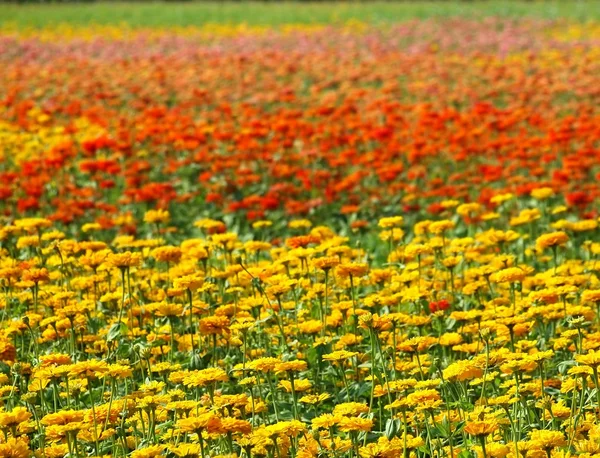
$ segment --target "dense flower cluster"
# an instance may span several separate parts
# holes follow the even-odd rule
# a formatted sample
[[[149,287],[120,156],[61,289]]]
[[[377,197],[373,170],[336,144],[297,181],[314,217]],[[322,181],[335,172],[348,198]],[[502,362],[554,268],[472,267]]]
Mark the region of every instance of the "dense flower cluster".
[[[550,457],[600,457],[600,247],[597,206],[600,147],[600,62],[597,42],[585,39],[586,26],[533,22],[447,20],[444,24],[425,21],[378,29],[360,26],[279,30],[182,30],[79,36],[55,42],[51,32],[4,34],[0,39],[0,288],[0,458],[86,456],[267,458]]]

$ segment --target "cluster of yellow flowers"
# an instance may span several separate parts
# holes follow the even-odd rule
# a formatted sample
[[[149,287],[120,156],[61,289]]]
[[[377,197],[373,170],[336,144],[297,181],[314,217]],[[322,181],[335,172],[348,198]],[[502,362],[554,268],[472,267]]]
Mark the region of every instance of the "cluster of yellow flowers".
[[[402,216],[383,217],[374,232],[348,232],[342,235],[306,220],[291,220],[282,239],[273,237],[271,221],[255,221],[251,234],[228,233],[224,223],[214,220],[197,220],[198,237],[171,244],[160,238],[115,237],[111,240],[97,226],[81,240],[70,238],[46,218],[19,219],[1,229],[0,281],[3,289],[0,337],[0,388],[4,401],[0,420],[5,442],[0,445],[0,456],[57,458],[64,456],[291,457],[344,456],[377,457],[439,456],[530,457],[598,456],[600,452],[600,388],[597,369],[600,365],[600,284],[597,265],[600,244],[593,242],[597,221],[548,220],[550,213],[537,216],[550,225],[525,226],[513,218],[510,227],[475,230],[461,218],[481,211],[475,204],[446,203],[448,219],[416,222],[411,228]],[[171,218],[166,210],[149,210],[143,222],[165,228]],[[364,247],[371,236],[382,239],[370,251]]]

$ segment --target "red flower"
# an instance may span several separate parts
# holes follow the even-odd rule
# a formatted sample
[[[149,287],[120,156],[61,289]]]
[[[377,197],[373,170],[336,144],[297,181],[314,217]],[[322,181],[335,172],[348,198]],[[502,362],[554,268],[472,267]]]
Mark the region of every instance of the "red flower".
[[[427,207],[427,211],[432,214],[436,215],[441,213],[446,209],[438,202],[434,202]]]
[[[206,203],[217,203],[221,202],[222,199],[220,194],[211,192],[209,194],[208,192],[205,198]]]
[[[28,197],[26,198],[22,198],[18,200],[17,204],[17,208],[20,213],[25,213],[30,210],[38,210],[39,208],[39,202],[37,198],[33,197]]]
[[[440,311],[441,310],[445,311],[446,310],[450,307],[450,302],[445,299],[442,300],[437,303],[437,306]]]
[[[115,181],[110,179],[106,179],[108,180],[103,180],[99,182],[99,187],[102,189],[110,189],[114,187],[115,187]]]
[[[437,302],[430,302],[429,305],[429,309],[431,313],[434,313],[438,311],[444,311],[450,308],[450,304],[448,300],[444,299],[441,300]]]
[[[573,191],[575,192],[568,193],[565,197],[566,201],[570,206],[574,206],[583,207],[589,204],[593,199],[589,194],[583,191]]]

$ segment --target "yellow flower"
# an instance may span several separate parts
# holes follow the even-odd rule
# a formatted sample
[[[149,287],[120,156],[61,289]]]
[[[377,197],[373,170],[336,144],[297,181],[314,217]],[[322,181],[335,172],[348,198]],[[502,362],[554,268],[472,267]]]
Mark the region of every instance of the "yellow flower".
[[[443,370],[443,375],[445,379],[452,381],[460,381],[469,380],[483,376],[483,369],[478,366],[474,361],[470,360],[462,360],[453,363]]]
[[[22,219],[18,219],[14,221],[14,225],[18,228],[25,230],[29,232],[34,232],[38,231],[42,228],[52,227],[52,221],[48,219],[44,218],[24,218]]]
[[[202,219],[202,220],[195,221],[194,226],[205,230],[212,230],[223,227],[224,229],[225,225],[221,221],[210,219]]]
[[[339,258],[334,256],[325,256],[327,257],[316,258],[312,260],[312,264],[317,268],[322,270],[327,271],[336,266],[340,263]]]
[[[447,220],[440,220],[442,221],[437,221],[430,224],[428,228],[429,232],[433,234],[438,235],[443,233],[455,227],[455,223],[453,221]]]
[[[338,362],[344,360],[349,359],[357,355],[358,355],[358,353],[344,350],[340,350],[327,354],[323,355],[323,360],[328,361],[336,361]]]
[[[360,277],[364,275],[368,272],[369,268],[367,264],[361,263],[340,263],[336,268],[336,275],[343,277]]]
[[[481,212],[482,207],[481,204],[477,203],[466,203],[458,206],[456,210],[457,214],[463,217],[467,217]]]
[[[192,433],[205,430],[210,433],[218,433],[222,428],[222,423],[220,418],[213,413],[204,413],[198,416],[193,416],[178,420],[177,425],[178,429],[183,432]]]
[[[598,221],[589,219],[587,220],[578,221],[570,223],[569,229],[576,232],[581,232],[592,231],[598,228]]]
[[[412,259],[418,256],[425,254],[431,253],[433,250],[431,246],[427,244],[411,243],[406,246],[404,250],[404,254],[407,258]]]
[[[183,384],[188,387],[193,387],[206,386],[220,381],[223,382],[227,382],[229,378],[224,370],[219,368],[209,368],[207,369],[191,372],[183,378]]]
[[[338,426],[340,431],[347,432],[362,431],[367,432],[371,430],[373,426],[373,421],[372,419],[357,417],[342,417],[339,421]]]
[[[308,366],[307,362],[303,360],[295,360],[291,361],[283,362],[277,364],[276,369],[275,367],[276,372],[298,372],[307,370]]]
[[[122,253],[113,253],[107,256],[106,260],[109,265],[122,269],[141,265],[142,261],[142,257],[140,253],[127,251]]]
[[[499,205],[506,201],[511,200],[514,196],[514,195],[510,193],[506,193],[504,194],[500,194],[495,196],[490,199],[490,202]]]
[[[21,439],[10,438],[4,443],[0,443],[0,457],[7,458],[27,458],[32,456],[29,446],[25,441]]]
[[[266,358],[261,358],[251,361],[247,363],[247,367],[252,370],[265,373],[273,371],[281,361],[280,359],[269,357],[264,357]]]
[[[286,391],[286,392],[291,393],[294,391],[299,392],[303,392],[308,390],[312,388],[312,384],[310,380],[302,379],[296,379],[293,383],[294,390],[292,390],[292,382],[287,380],[281,380],[278,385]]]
[[[8,412],[4,412],[0,413],[0,426],[3,427],[10,428],[18,425],[29,420],[31,417],[31,413],[24,407],[17,407]]]
[[[567,243],[569,239],[568,235],[562,231],[557,231],[539,236],[536,240],[536,246],[542,250],[551,247],[561,246]]]
[[[399,227],[402,225],[403,221],[403,217],[401,216],[395,216],[391,217],[385,217],[380,219],[378,223],[378,226],[382,228],[394,228]]]
[[[510,267],[505,269],[500,270],[494,273],[490,276],[490,280],[496,283],[512,283],[521,282],[527,275],[527,271],[519,267]]]
[[[544,450],[551,450],[557,447],[561,447],[566,445],[567,443],[564,437],[564,433],[559,431],[549,430],[535,430],[531,432],[530,439],[536,446]]]
[[[357,416],[361,414],[369,412],[368,404],[356,402],[346,402],[335,406],[333,411],[333,415],[340,416]]]
[[[600,351],[590,350],[587,354],[575,355],[575,360],[580,364],[594,368],[600,367]]]
[[[152,257],[161,262],[171,263],[175,263],[179,262],[182,256],[182,251],[179,247],[171,246],[163,246],[153,249],[151,253],[150,253]]]
[[[165,448],[165,445],[159,444],[157,445],[152,445],[135,450],[130,454],[131,458],[156,458],[161,457]]]
[[[330,398],[331,396],[327,393],[323,393],[319,394],[313,394],[304,396],[299,399],[300,402],[308,404],[317,404]]]
[[[543,188],[539,188],[533,189],[530,193],[530,194],[534,199],[539,200],[545,200],[551,197],[555,194],[552,188],[546,187],[541,187]]]
[[[179,458],[199,458],[201,451],[199,444],[183,443],[178,445],[169,445],[168,447],[169,451]]]
[[[479,420],[471,421],[467,422],[464,428],[464,430],[467,434],[478,437],[484,437],[488,435],[493,433],[499,429],[497,422],[492,419],[487,419],[484,421]]]
[[[177,289],[188,289],[192,291],[196,290],[202,286],[204,282],[203,278],[197,275],[187,275],[174,279],[173,286]]]
[[[41,419],[41,423],[46,426],[55,425],[66,425],[70,423],[79,422],[83,421],[84,415],[84,411],[68,410],[61,410],[55,413],[48,414]]]
[[[252,224],[252,228],[255,229],[260,229],[270,227],[273,225],[272,221],[264,220],[259,220],[261,221],[256,221],[253,223]]]
[[[267,242],[265,242],[252,240],[244,243],[244,248],[247,252],[252,253],[269,250],[271,248],[271,244]]]
[[[294,220],[289,222],[288,225],[289,228],[292,229],[308,228],[312,227],[312,223],[308,220],[304,219],[299,219],[301,220]]]
[[[131,367],[121,364],[112,364],[108,366],[108,371],[102,375],[122,379],[130,377],[134,374]]]
[[[144,221],[148,223],[167,223],[170,219],[170,215],[168,211],[161,209],[151,210],[147,211],[144,215]]]
[[[283,436],[292,437],[306,431],[306,428],[303,423],[297,420],[292,420],[290,421],[280,421],[274,424],[270,425],[265,428],[265,432],[268,436],[272,437],[277,436]]]
[[[539,209],[536,208],[532,209],[525,209],[520,212],[519,215],[510,219],[510,226],[517,226],[530,223],[541,218],[541,213]]]
[[[506,231],[498,230],[491,229],[484,234],[488,241],[495,244],[505,243],[510,242],[516,240],[520,237],[518,233],[514,231],[510,230]]]
[[[178,316],[182,316],[184,312],[184,308],[181,304],[164,302],[160,302],[156,307],[156,315],[162,317]]]
[[[225,316],[210,316],[201,319],[199,325],[200,333],[204,335],[209,335],[222,334],[228,330],[230,323],[229,318]]]
[[[319,416],[320,417],[313,418],[311,422],[313,429],[328,429],[333,426],[337,425],[342,416],[335,416],[331,414],[326,413]]]
[[[252,430],[252,424],[246,420],[229,417],[223,417],[221,421],[220,429],[225,433],[230,433],[249,434]]]
[[[586,290],[582,292],[581,296],[581,300],[583,303],[590,302],[595,303],[599,303],[600,301],[600,290]]]
[[[416,406],[424,403],[428,401],[436,401],[442,399],[438,391],[434,389],[425,389],[423,390],[418,390],[410,394],[406,397],[406,401],[410,404]]]

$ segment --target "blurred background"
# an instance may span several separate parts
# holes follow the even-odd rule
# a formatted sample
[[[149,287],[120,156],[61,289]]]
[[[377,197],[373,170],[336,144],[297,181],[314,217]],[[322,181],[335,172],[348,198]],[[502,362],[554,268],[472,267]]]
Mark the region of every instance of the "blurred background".
[[[547,19],[562,19],[591,20],[600,17],[600,2],[591,0],[515,1],[488,0],[476,1],[441,0],[384,2],[376,1],[353,2],[309,1],[299,0],[295,2],[271,0],[262,2],[248,1],[205,1],[171,2],[141,1],[129,2],[79,1],[75,2],[67,1],[18,0],[14,2],[0,3],[0,24],[9,24],[15,26],[42,26],[53,23],[65,23],[74,25],[126,23],[135,27],[176,26],[197,26],[209,23],[243,23],[258,25],[274,25],[286,23],[340,23],[350,21],[389,22],[436,17],[461,16],[470,18],[492,16],[521,18],[528,17]]]

